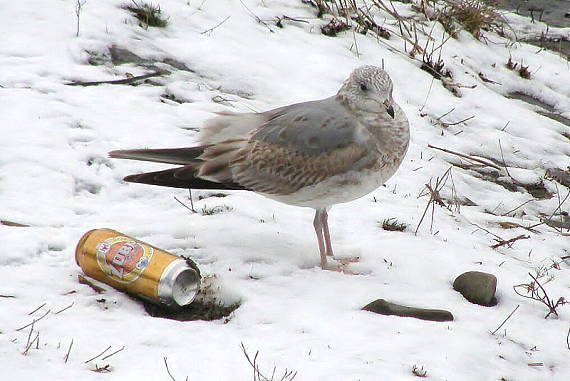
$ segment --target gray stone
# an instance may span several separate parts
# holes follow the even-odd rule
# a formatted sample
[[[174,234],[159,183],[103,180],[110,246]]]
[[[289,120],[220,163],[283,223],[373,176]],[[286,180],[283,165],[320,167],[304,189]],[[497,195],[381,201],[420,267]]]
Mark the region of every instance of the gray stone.
[[[423,320],[436,321],[450,321],[454,320],[453,315],[448,311],[436,309],[428,309],[405,306],[389,302],[384,299],[378,299],[363,307],[362,309],[368,311],[384,315],[391,315],[403,317],[411,317]]]
[[[462,274],[456,278],[453,284],[453,288],[464,296],[470,302],[486,306],[491,306],[496,304],[495,294],[497,282],[497,279],[494,275],[487,273],[475,271],[470,271]]]

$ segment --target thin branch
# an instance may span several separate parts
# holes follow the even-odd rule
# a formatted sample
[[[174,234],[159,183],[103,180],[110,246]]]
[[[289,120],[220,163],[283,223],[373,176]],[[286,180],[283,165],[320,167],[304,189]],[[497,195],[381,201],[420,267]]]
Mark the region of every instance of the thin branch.
[[[493,332],[491,332],[492,335],[496,335],[495,334],[508,320],[518,309],[520,306],[521,305],[517,305],[517,306],[507,317]]]
[[[442,115],[436,118],[436,120],[440,120],[444,117],[448,115],[454,111],[455,109],[455,107],[452,108],[448,111]]]
[[[446,127],[453,126],[467,121],[474,118],[476,116],[474,115],[471,116],[456,122],[451,123],[443,122],[441,123]]]
[[[123,347],[116,351],[102,358],[101,360],[104,360],[116,354],[117,353],[122,351],[123,349],[124,351],[125,346],[123,346]]]
[[[434,146],[428,143],[428,147],[434,149],[458,156],[468,160],[477,162],[486,166],[488,166],[494,168],[498,170],[502,170],[503,169],[495,165],[494,164],[481,159],[476,158],[472,156],[453,151],[447,149]]]
[[[30,326],[35,324],[35,323],[39,321],[49,314],[51,310],[48,310],[40,317],[36,319],[35,319],[30,323],[20,328],[16,329],[16,331],[20,331]]]
[[[241,0],[239,0],[240,2],[249,13],[255,18],[257,22],[262,24],[272,33],[274,33],[274,31],[270,28],[268,24],[261,19]]]
[[[85,361],[84,363],[88,363],[93,360],[101,356],[109,350],[112,346],[110,344],[106,349],[97,355],[91,358],[90,359]]]
[[[196,213],[196,211],[192,208],[189,207],[181,201],[175,196],[174,195],[174,199],[184,207],[193,213]]]
[[[32,315],[33,314],[46,305],[46,302],[44,302],[44,303],[29,313],[28,314],[28,315]]]
[[[158,71],[151,73],[147,74],[118,80],[96,81],[84,82],[79,81],[68,83],[65,85],[74,86],[93,86],[103,84],[130,84],[135,82],[153,77],[162,76],[170,73],[163,71]]]
[[[220,26],[226,22],[231,16],[228,16],[220,22],[214,26],[200,33],[201,34],[206,34],[212,32],[212,31]]]
[[[70,305],[54,313],[55,314],[57,315],[58,314],[65,311],[70,308],[74,305],[74,303],[73,301]]]
[[[528,203],[532,201],[533,201],[537,200],[533,198],[526,201],[520,205],[509,211],[502,214],[501,216],[505,216],[517,210]]]
[[[167,361],[167,357],[166,356],[164,357],[163,358],[167,372],[170,377],[172,381],[176,381],[176,380],[172,375],[169,369]]]
[[[65,357],[64,356],[65,362],[66,364],[69,358],[70,354],[74,341],[73,339],[72,339],[67,353]]]
[[[32,344],[37,343],[37,349],[39,346],[39,337],[40,333],[38,332],[37,331],[36,335],[32,341],[27,344],[26,348],[22,354],[26,356],[29,350],[34,345]]]
[[[562,206],[567,200],[570,195],[570,189],[569,191],[562,201],[559,201],[559,204],[551,214],[548,218],[539,223],[533,225],[529,227],[530,229],[534,228],[543,224],[545,224],[551,221],[555,214],[558,210],[562,210]]]
[[[498,243],[493,245],[490,247],[494,249],[506,245],[510,248],[511,248],[513,243],[519,240],[528,239],[531,237],[523,234],[518,236],[505,241],[505,240],[494,239]]]
[[[428,202],[416,229],[414,234],[417,234],[430,206],[431,205],[432,209],[430,229],[430,232],[432,232],[435,207],[436,203],[441,206],[446,208],[451,211],[451,209],[445,204],[441,198],[440,193],[441,190],[446,183],[450,175],[452,166],[440,177],[442,178],[437,177],[435,187],[431,187],[431,178],[429,184],[425,184],[424,189],[428,189],[430,196]],[[419,197],[424,196],[423,189]]]

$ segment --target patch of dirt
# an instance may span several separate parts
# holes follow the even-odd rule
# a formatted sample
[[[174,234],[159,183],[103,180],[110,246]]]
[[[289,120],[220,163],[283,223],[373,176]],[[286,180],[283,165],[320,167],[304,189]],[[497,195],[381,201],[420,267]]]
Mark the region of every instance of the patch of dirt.
[[[526,184],[515,182],[511,179],[505,176],[496,170],[487,168],[475,167],[459,163],[452,163],[451,164],[468,171],[476,177],[486,181],[492,182],[503,187],[511,192],[527,192],[537,199],[551,199],[554,195],[546,189],[544,182],[542,181],[532,184]]]
[[[143,301],[143,303],[145,310],[150,316],[182,321],[186,321],[203,320],[208,321],[224,319],[227,322],[231,313],[239,307],[238,302],[227,306],[220,303],[204,301],[196,301],[187,306],[173,309],[167,309],[149,302]]]
[[[541,108],[534,111],[540,114],[549,118],[570,127],[570,119],[567,118],[559,114],[554,107],[538,99],[523,93],[519,92],[514,92],[507,94],[506,98],[519,100],[531,105]]]

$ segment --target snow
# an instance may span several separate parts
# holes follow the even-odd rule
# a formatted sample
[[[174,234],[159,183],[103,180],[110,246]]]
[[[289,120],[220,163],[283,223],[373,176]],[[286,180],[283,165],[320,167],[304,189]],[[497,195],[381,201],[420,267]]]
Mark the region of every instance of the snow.
[[[86,1],[82,8],[78,38],[74,0],[16,1],[3,4],[0,19],[4,29],[0,53],[0,95],[2,134],[0,141],[0,219],[30,225],[26,227],[0,226],[0,295],[0,315],[0,368],[13,380],[169,379],[163,356],[176,380],[252,380],[252,370],[239,347],[242,342],[252,357],[258,349],[260,368],[270,375],[273,368],[297,370],[297,380],[414,380],[412,366],[425,368],[428,380],[567,380],[570,373],[567,339],[570,317],[568,305],[558,308],[559,318],[543,319],[548,311],[543,305],[515,294],[512,286],[530,281],[528,274],[569,254],[569,237],[541,224],[536,234],[521,228],[502,230],[497,222],[515,222],[525,226],[538,223],[540,213],[549,216],[569,190],[544,177],[545,169],[570,167],[570,128],[534,112],[535,107],[504,96],[518,90],[552,105],[556,111],[570,118],[570,71],[563,57],[524,43],[511,44],[494,33],[486,33],[492,41],[485,45],[465,32],[444,44],[442,58],[454,75],[453,82],[476,88],[459,88],[462,98],[455,97],[406,55],[394,52],[404,46],[396,36],[386,42],[348,31],[334,38],[321,35],[314,9],[299,1],[272,0],[190,1],[160,0],[160,7],[170,20],[166,29],[141,28],[117,0]],[[227,205],[230,210],[212,215],[192,214],[173,198],[189,203],[187,191],[123,183],[126,174],[165,168],[159,164],[111,160],[106,152],[119,148],[191,146],[201,124],[217,112],[262,110],[333,95],[354,67],[383,62],[395,84],[394,96],[411,121],[412,141],[408,155],[396,175],[385,186],[354,202],[335,206],[329,214],[334,246],[340,256],[361,256],[351,269],[362,274],[350,276],[321,270],[312,224],[313,210],[288,206],[246,192],[227,192],[227,197],[205,197],[215,192],[193,191],[196,210]],[[76,281],[80,270],[74,262],[75,245],[85,231],[107,226],[176,254],[192,256],[205,275],[214,275],[215,298],[225,303],[242,303],[228,320],[183,322],[149,317],[140,303],[109,287],[102,296]],[[418,196],[429,182],[441,177],[452,163],[467,163],[456,156],[428,148],[428,144],[485,159],[496,158],[519,183],[528,184],[541,180],[554,197],[532,201],[506,216],[502,215],[532,198],[529,193],[508,191],[500,185],[475,177],[473,172],[454,167],[441,195],[472,199],[476,206],[462,206],[459,212],[436,206],[431,230],[429,214],[413,235],[429,198]],[[90,55],[104,56],[114,44],[149,60],[175,59],[190,67],[141,85],[67,86],[70,81],[115,80],[152,71],[139,65],[89,65]],[[470,304],[451,288],[454,277],[471,270],[491,272],[498,277],[497,306],[486,307]],[[376,298],[419,307],[449,309],[456,321],[443,323],[376,315],[359,309]],[[551,298],[568,297],[570,265],[562,263],[546,287]],[[506,16],[520,35],[540,35],[547,26],[512,14]],[[378,226],[388,217],[410,225],[404,233],[384,231]],[[530,67],[531,81],[504,66],[509,57]],[[522,234],[531,237],[493,250],[494,237],[477,226],[508,240]],[[24,354],[31,328],[17,329],[52,311],[33,325],[40,341]],[[123,350],[105,360],[86,361],[109,347]],[[308,22],[285,21],[281,30],[271,20],[285,15]],[[520,308],[495,335],[490,335],[518,304]],[[389,30],[398,30],[383,13],[377,16]],[[91,370],[109,364],[111,372],[105,376]],[[162,98],[166,93],[188,101],[181,104]],[[442,128],[441,121],[451,124],[475,115],[465,122]],[[245,5],[273,30],[257,22]],[[499,84],[481,82],[479,72]],[[442,36],[442,27],[436,24],[433,36]],[[412,14],[408,4],[398,4],[399,9]],[[228,100],[223,104],[212,101],[217,95]],[[556,28],[555,32],[570,35],[570,29]],[[73,339],[68,361],[63,360]],[[229,17],[209,33],[202,33]]]

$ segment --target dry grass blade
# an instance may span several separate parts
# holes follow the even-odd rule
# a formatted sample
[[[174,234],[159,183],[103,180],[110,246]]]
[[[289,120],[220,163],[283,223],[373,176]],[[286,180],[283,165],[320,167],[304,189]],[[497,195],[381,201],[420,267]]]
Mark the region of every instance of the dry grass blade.
[[[490,31],[495,31],[501,35],[504,35],[504,29],[507,23],[503,16],[494,9],[481,1],[477,0],[446,0],[442,12],[438,15],[438,19],[447,31],[451,34],[457,35],[457,25],[472,34],[476,39],[481,39],[483,30]]]
[[[491,167],[500,171],[502,170],[502,168],[497,166],[496,165],[492,163],[475,157],[457,152],[443,148],[437,147],[430,144],[428,144],[428,147],[434,149],[458,156],[468,160],[482,164],[485,166]]]
[[[497,328],[492,332],[491,331],[491,335],[495,335],[496,332],[507,322],[518,309],[520,306],[521,305],[517,305],[517,306]]]
[[[164,27],[168,24],[168,20],[162,16],[160,5],[156,5],[148,3],[142,2],[138,3],[133,0],[131,4],[124,4],[122,8],[132,13],[134,17],[139,20],[139,25],[144,28],[148,28],[149,26],[156,27]]]
[[[442,207],[444,207],[451,211],[451,209],[446,205],[441,196],[440,192],[443,188],[450,177],[451,173],[451,166],[442,176],[436,178],[434,187],[431,183],[433,179],[427,184],[418,197],[419,198],[429,193],[430,197],[415,231],[416,235],[431,205],[432,210],[431,219],[430,229],[430,233],[434,232],[433,231],[433,222],[435,209],[435,205],[437,204]]]
[[[261,373],[257,360],[260,351],[257,351],[252,359],[248,353],[243,343],[241,343],[241,347],[244,355],[249,363],[253,369],[253,381],[292,381],[296,376],[298,372],[286,369],[285,369],[283,373],[279,379],[275,379],[276,367],[274,367],[270,378]]]
[[[69,346],[67,353],[64,358],[66,364],[68,362],[70,355],[72,347],[73,347],[74,339],[72,339]]]

